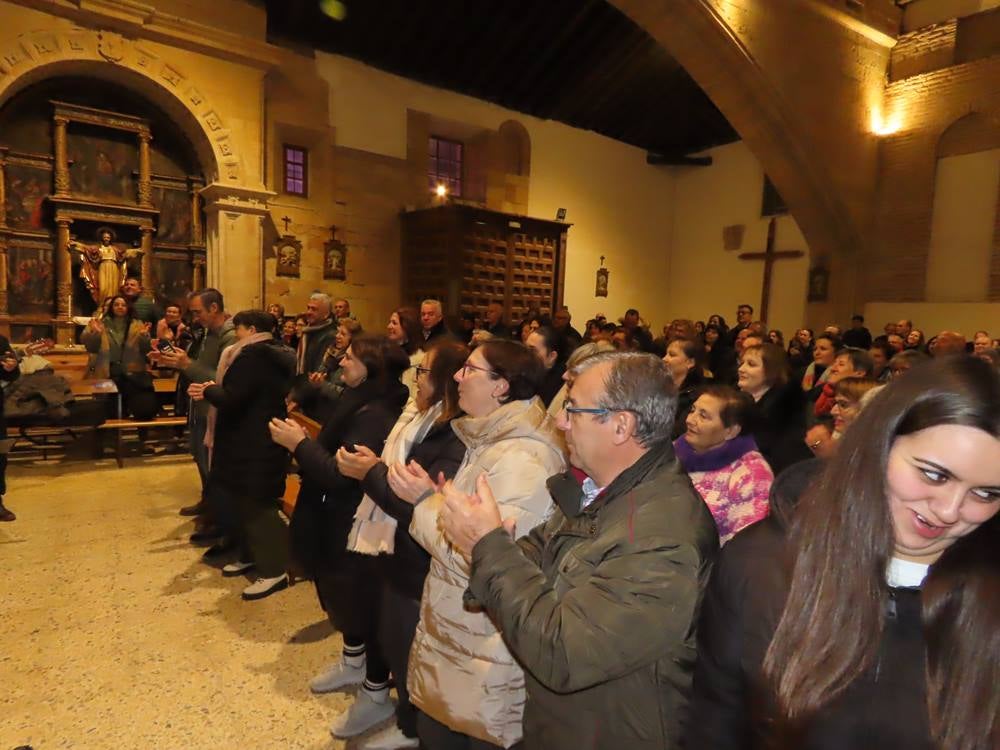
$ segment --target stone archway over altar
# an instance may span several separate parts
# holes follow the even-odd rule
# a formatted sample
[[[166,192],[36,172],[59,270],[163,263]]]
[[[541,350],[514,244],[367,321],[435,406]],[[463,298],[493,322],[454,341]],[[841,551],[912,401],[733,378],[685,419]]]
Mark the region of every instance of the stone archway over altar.
[[[232,101],[217,104],[204,91],[211,84],[200,81],[196,71],[169,57],[177,53],[145,40],[131,40],[111,31],[67,26],[65,30],[26,33],[0,43],[0,110],[21,92],[57,77],[71,77],[103,82],[157,107],[192,146],[201,174],[189,185],[198,194],[191,221],[196,224],[205,217],[192,236],[192,286],[218,285],[227,295],[228,307],[261,304],[263,286],[261,252],[263,239],[262,223],[271,193],[264,188],[260,173],[260,135],[263,123],[251,121],[248,127],[244,111],[238,115],[232,110]],[[51,325],[68,339],[73,306],[67,296],[72,293],[73,273],[67,269],[62,252],[53,255],[56,303]],[[147,194],[137,193],[133,210],[112,211],[135,215],[124,223],[134,226],[141,238],[131,243],[147,249],[159,229],[155,217],[141,216],[143,209],[150,209],[148,163],[145,177],[140,179]],[[9,330],[7,253],[10,233],[0,220],[0,326]],[[60,154],[54,151],[50,195],[65,197],[65,175],[55,173]],[[67,241],[73,219],[71,209],[63,200],[62,216],[72,222],[58,230],[59,242]],[[255,68],[238,68],[244,77],[263,77],[267,62]],[[154,279],[150,255],[143,255],[143,277]],[[138,137],[140,162],[148,142]],[[82,241],[93,241],[93,237],[80,235]],[[239,123],[235,133],[228,124]],[[0,172],[5,154],[0,153]]]

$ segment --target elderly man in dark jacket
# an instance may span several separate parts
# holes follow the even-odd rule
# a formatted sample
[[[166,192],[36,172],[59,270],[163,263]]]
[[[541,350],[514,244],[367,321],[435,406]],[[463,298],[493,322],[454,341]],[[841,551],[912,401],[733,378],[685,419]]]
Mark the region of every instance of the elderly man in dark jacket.
[[[338,326],[338,320],[332,316],[330,297],[323,293],[313,293],[307,303],[306,316],[307,325],[304,329],[298,345],[297,360],[297,373],[306,375],[318,371],[322,364],[325,353],[334,342]]]
[[[502,523],[485,478],[471,497],[447,487],[443,526],[456,548],[471,559],[470,596],[482,604],[499,624],[513,654],[525,668],[527,685],[524,732],[526,748],[564,749],[659,750],[679,747],[686,715],[695,656],[695,628],[702,592],[719,543],[714,521],[675,459],[669,440],[677,401],[671,376],[657,357],[638,353],[603,353],[587,359],[574,368],[569,397],[560,418],[574,470],[550,479],[548,485],[557,507],[550,520],[515,543]]]

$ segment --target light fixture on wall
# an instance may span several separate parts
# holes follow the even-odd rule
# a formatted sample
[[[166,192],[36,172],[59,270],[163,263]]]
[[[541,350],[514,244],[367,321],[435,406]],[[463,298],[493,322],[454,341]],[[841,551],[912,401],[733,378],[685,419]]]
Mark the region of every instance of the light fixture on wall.
[[[434,190],[435,194],[438,198],[443,198],[447,197],[448,193],[448,187],[443,183],[439,183]]]

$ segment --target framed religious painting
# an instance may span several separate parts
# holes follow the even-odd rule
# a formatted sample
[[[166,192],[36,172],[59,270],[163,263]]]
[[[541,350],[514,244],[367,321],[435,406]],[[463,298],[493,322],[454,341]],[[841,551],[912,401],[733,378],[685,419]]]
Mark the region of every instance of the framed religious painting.
[[[186,304],[187,295],[192,291],[192,274],[193,268],[189,256],[180,254],[169,254],[158,251],[153,261],[153,269],[155,280],[155,297],[158,305],[177,304],[184,308]]]
[[[807,302],[824,302],[828,300],[829,292],[829,283],[830,273],[828,269],[824,267],[815,267],[809,270],[808,281],[809,284]]]
[[[7,226],[15,229],[27,231],[46,231],[45,212],[45,198],[49,194],[52,178],[51,167],[42,167],[40,163],[31,163],[27,160],[19,163],[11,157],[4,169],[5,181],[5,202]]]
[[[324,243],[324,255],[323,278],[330,280],[346,280],[346,266],[347,246],[335,237]]]
[[[22,242],[15,240],[10,242],[7,252],[8,257],[7,268],[8,308],[11,315],[17,316],[28,315],[53,315],[54,311],[55,290],[53,261],[54,249],[41,243],[29,241]]]
[[[158,186],[153,188],[153,198],[154,206],[159,209],[160,213],[157,224],[156,243],[188,245],[191,241],[192,201],[190,193],[185,189],[175,189],[163,186]]]
[[[74,122],[69,127],[67,142],[71,191],[78,196],[120,203],[135,203],[137,194],[138,148],[134,134],[109,128]]]
[[[274,247],[275,255],[277,261],[276,270],[277,276],[300,277],[302,243],[291,235],[285,235],[278,240]]]

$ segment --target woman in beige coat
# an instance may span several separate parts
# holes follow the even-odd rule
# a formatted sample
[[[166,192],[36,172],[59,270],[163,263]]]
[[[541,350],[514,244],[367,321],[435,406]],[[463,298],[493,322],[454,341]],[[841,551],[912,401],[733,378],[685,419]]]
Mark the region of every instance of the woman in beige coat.
[[[417,727],[422,747],[435,750],[511,747],[522,738],[521,720],[525,698],[523,673],[507,649],[500,633],[484,612],[467,610],[463,602],[470,569],[464,558],[447,543],[438,525],[438,514],[443,502],[426,473],[417,465],[391,467],[388,480],[403,489],[405,485],[422,484],[427,498],[416,506],[410,532],[433,558],[422,596],[420,621],[410,656],[408,682],[411,700],[421,711]],[[474,492],[477,477],[485,472],[499,502],[504,520],[516,524],[515,533],[521,537],[549,516],[552,502],[545,485],[547,478],[564,470],[565,463],[554,425],[535,393],[544,372],[533,352],[519,343],[500,339],[487,342],[475,350],[455,377],[459,384],[459,406],[468,415],[453,422],[453,429],[468,448],[465,458],[453,481],[464,492]]]

